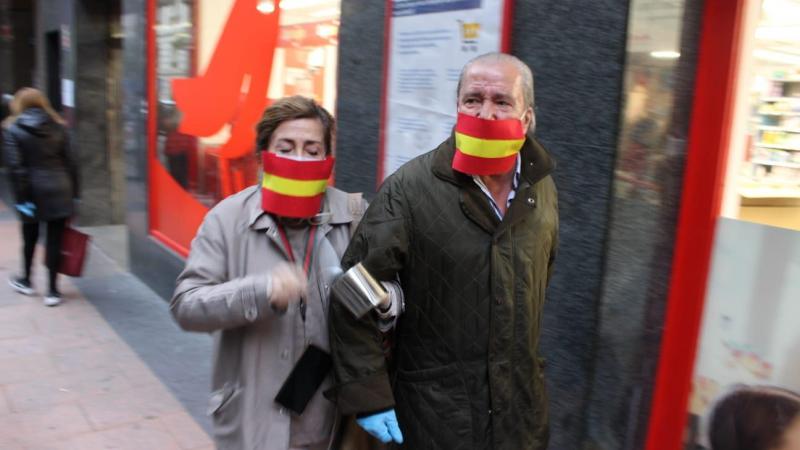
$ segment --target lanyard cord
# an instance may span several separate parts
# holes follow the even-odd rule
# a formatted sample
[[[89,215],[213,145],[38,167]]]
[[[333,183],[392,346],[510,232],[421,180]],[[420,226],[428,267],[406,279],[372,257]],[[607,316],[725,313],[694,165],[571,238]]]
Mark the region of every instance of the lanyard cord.
[[[308,278],[309,273],[315,238],[317,227],[316,225],[310,227],[309,235],[304,257],[303,270]],[[279,225],[278,228],[280,236],[290,261],[294,263],[296,260],[290,243],[283,226]]]
[[[303,269],[308,279],[316,232],[318,227],[316,225],[312,225],[310,229],[304,257]],[[296,262],[293,250],[284,229],[282,225],[278,225],[279,233],[289,259],[292,263]],[[301,297],[299,305],[302,319],[305,322],[306,314],[306,305],[305,300]]]

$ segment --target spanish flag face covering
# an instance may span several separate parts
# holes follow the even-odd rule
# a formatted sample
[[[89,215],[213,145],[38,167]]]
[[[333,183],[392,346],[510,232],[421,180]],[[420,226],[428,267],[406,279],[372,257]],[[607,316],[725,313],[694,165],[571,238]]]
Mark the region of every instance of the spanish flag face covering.
[[[298,218],[310,218],[316,215],[320,210],[326,187],[334,165],[334,158],[328,157],[322,160],[312,159],[300,159],[282,156],[271,152],[263,151],[262,206],[263,210],[281,217]]]
[[[488,120],[459,113],[455,129],[455,137],[456,149],[452,164],[454,170],[471,175],[494,175],[508,172],[514,167],[517,156],[525,140],[525,131],[522,121],[517,119],[495,120]]]

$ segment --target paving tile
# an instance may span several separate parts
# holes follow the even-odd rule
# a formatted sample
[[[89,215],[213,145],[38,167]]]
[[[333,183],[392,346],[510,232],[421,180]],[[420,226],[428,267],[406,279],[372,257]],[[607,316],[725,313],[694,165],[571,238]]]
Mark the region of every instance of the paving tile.
[[[0,321],[0,340],[12,338],[21,338],[38,334],[38,329],[32,320],[27,317],[23,317],[5,316]]]
[[[125,342],[94,305],[82,296],[72,279],[64,276],[58,280],[65,301],[58,308],[48,308],[42,305],[41,293],[46,285],[46,270],[41,266],[42,248],[37,249],[36,264],[32,281],[39,294],[29,297],[18,294],[6,285],[7,279],[15,274],[19,265],[19,238],[16,221],[0,219],[0,236],[7,239],[0,250],[0,450],[41,450],[145,449],[188,450],[213,448],[213,442],[153,372]],[[144,316],[139,318],[148,338],[150,321]],[[126,320],[127,329],[136,325]]]
[[[57,369],[62,372],[74,372],[86,370],[108,370],[113,371],[119,361],[129,356],[132,352],[128,346],[121,342],[117,341],[112,341],[101,344],[94,342],[91,337],[88,337],[77,346],[75,346],[53,349],[50,354]]]
[[[24,306],[28,303],[31,302],[31,298],[26,297],[21,295],[0,295],[0,308]],[[5,280],[9,277],[6,275],[0,275],[0,283],[5,283]]]
[[[81,396],[78,402],[92,426],[97,431],[143,420],[158,419],[160,416],[185,412],[182,406],[167,390],[162,384],[157,384],[130,388],[126,390]]]
[[[125,426],[96,433],[97,438],[104,445],[96,448],[117,448],[123,450],[155,449],[164,450],[181,450],[180,446],[174,438],[155,420],[146,420]]]
[[[18,440],[14,438],[10,438],[5,439],[2,437],[0,437],[0,448],[4,450],[31,450],[29,446],[27,446]]]
[[[26,301],[11,305],[4,305],[0,304],[0,315],[5,318],[17,318],[24,317],[33,319],[35,310],[38,309],[38,305],[33,302],[29,297],[25,297]],[[0,279],[0,289],[2,289],[2,279]],[[0,299],[4,297],[0,294]]]
[[[178,412],[184,412],[183,406],[177,401],[164,385],[157,383],[158,384],[149,385],[135,388],[130,392],[134,394],[134,402],[141,411],[148,417],[167,415]]]
[[[10,404],[5,393],[5,389],[4,386],[0,386],[0,416],[8,414],[11,412]]]
[[[163,416],[159,419],[166,429],[175,439],[182,449],[191,450],[213,446],[212,440],[206,433],[188,414],[181,412],[182,413],[171,414]]]
[[[78,403],[81,407],[93,429],[97,431],[107,429],[140,421],[144,419],[146,415],[138,405],[136,389],[129,391],[85,396],[79,399]]]
[[[22,384],[5,385],[5,390],[10,410],[16,413],[35,411],[48,407],[74,402],[77,398],[76,394],[60,387],[50,378]]]
[[[51,376],[57,372],[54,364],[50,356],[46,354],[37,354],[28,356],[15,356],[0,358],[0,384],[5,384],[16,383],[35,380]]]
[[[91,427],[80,409],[74,404],[62,405],[30,412],[0,416],[0,442],[17,442],[30,447],[35,444],[50,441],[64,437],[90,431]]]
[[[34,381],[23,383],[5,385],[6,396],[11,409],[16,412],[30,411],[53,405],[76,402],[82,397],[103,394],[113,394],[131,389],[133,385],[120,373],[116,374],[90,371],[86,371],[82,373],[68,374],[59,374]]]
[[[84,433],[70,436],[60,440],[44,443],[41,447],[31,446],[27,450],[86,450],[103,449],[126,450],[142,450],[146,449],[161,450],[181,450],[180,446],[170,434],[164,429],[162,425],[152,420],[145,420],[121,426],[98,432]]]
[[[17,338],[13,338],[0,340],[0,360],[11,358],[24,356],[41,355],[46,354],[48,350],[47,344],[45,339],[38,335],[34,335]]]
[[[144,386],[159,383],[158,378],[153,373],[151,369],[139,358],[124,358],[117,362],[117,366],[123,374],[133,386]]]

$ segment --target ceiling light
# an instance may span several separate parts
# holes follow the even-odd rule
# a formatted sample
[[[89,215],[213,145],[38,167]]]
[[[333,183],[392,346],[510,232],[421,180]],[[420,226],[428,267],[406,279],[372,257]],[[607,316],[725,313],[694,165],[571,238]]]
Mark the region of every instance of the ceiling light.
[[[650,52],[650,56],[654,58],[663,59],[677,59],[682,55],[678,52],[670,50],[664,50],[662,51],[654,51]]]

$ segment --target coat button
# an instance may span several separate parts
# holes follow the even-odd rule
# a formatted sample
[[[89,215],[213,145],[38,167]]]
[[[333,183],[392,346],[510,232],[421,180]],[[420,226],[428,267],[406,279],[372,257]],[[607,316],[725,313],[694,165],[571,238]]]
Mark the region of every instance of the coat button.
[[[285,360],[286,359],[288,359],[289,353],[288,349],[284,349],[281,353],[281,358]]]
[[[526,201],[530,206],[534,206],[535,204],[535,199],[532,197],[528,197]]]

